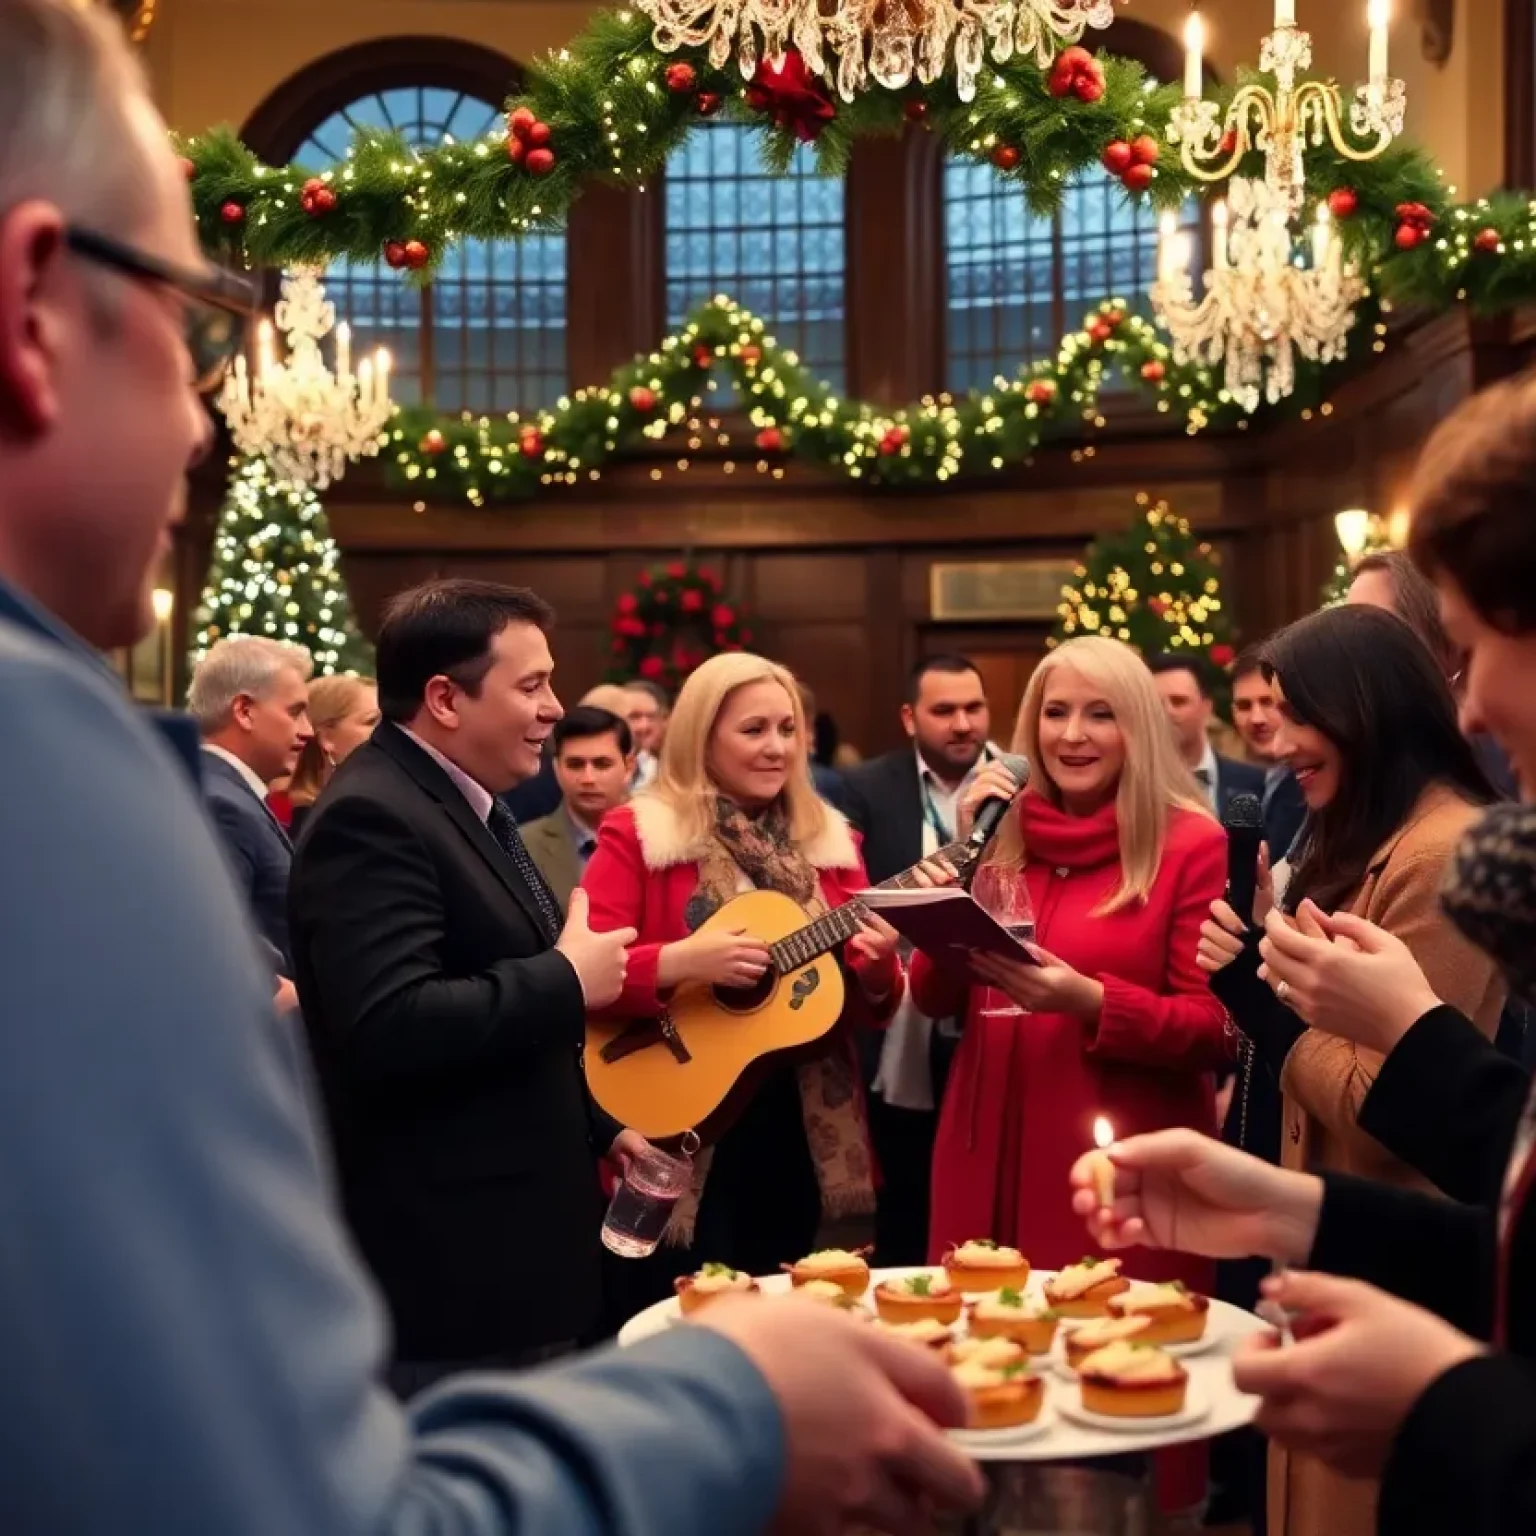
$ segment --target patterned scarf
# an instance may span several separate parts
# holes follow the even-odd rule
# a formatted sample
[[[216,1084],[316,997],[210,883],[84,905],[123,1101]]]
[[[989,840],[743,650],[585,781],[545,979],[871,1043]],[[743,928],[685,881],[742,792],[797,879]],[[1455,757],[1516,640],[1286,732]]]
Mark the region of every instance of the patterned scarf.
[[[874,1212],[873,1173],[852,1053],[833,1031],[822,1053],[795,1066],[806,1133],[820,1190],[823,1221]],[[792,898],[812,916],[825,908],[819,897],[818,873],[791,840],[785,811],[777,805],[754,817],[723,797],[716,799],[714,836],[700,861],[698,886],[686,906],[684,918],[691,933],[738,893],[744,875],[754,889],[777,891]],[[667,1235],[668,1242],[684,1247],[692,1244],[699,1204],[712,1156],[707,1148],[696,1159],[692,1190],[677,1203]]]

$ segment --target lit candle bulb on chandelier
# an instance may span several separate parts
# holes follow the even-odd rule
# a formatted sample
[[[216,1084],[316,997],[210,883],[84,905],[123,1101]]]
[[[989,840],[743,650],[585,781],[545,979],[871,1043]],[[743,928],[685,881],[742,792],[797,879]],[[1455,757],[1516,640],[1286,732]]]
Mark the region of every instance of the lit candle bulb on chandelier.
[[[1388,37],[1391,14],[1391,0],[1368,0],[1368,20],[1370,29],[1369,48],[1369,84],[1379,99],[1384,90],[1387,77],[1388,61]]]
[[[1227,270],[1229,263],[1229,216],[1227,204],[1223,198],[1213,204],[1211,210],[1212,238],[1214,265],[1217,270]]]
[[[375,353],[375,399],[381,405],[387,400],[389,393],[389,375],[392,364],[391,355],[387,349],[379,348]]]
[[[1204,25],[1200,12],[1192,6],[1186,21],[1183,32],[1185,52],[1184,94],[1187,99],[1197,99],[1202,94],[1202,65],[1204,42]]]
[[[1112,1207],[1115,1195],[1116,1169],[1106,1150],[1114,1143],[1113,1127],[1106,1117],[1098,1116],[1094,1123],[1094,1137],[1096,1150],[1089,1155],[1088,1165],[1100,1209]]]
[[[349,324],[343,320],[336,328],[337,352],[337,371],[339,378],[345,381],[350,380],[351,374],[350,345],[351,334]]]
[[[273,327],[270,320],[263,319],[258,325],[257,334],[257,373],[258,379],[266,378],[273,373],[275,366],[275,341]]]
[[[369,403],[373,397],[373,379],[374,371],[372,359],[365,356],[358,365],[357,378],[359,399],[365,405]]]
[[[1276,29],[1287,28],[1293,28],[1295,24],[1295,7],[1294,0],[1275,0],[1274,19],[1274,25]]]
[[[1322,270],[1327,264],[1330,246],[1330,211],[1325,201],[1318,205],[1317,213],[1312,235],[1312,265],[1315,270]]]

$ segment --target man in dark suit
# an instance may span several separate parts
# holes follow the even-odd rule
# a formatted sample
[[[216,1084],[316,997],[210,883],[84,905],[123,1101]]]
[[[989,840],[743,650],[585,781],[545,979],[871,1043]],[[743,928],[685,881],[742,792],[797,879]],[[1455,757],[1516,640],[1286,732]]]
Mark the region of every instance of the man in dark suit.
[[[188,707],[203,739],[203,793],[256,924],[270,951],[275,975],[293,978],[287,907],[292,849],[287,835],[265,801],[271,784],[290,775],[312,732],[307,713],[307,682],[312,669],[311,656],[301,647],[258,636],[235,636],[217,642],[197,666],[189,686]],[[291,1001],[291,986],[284,991],[284,1001]]]
[[[1254,646],[1241,653],[1232,667],[1233,724],[1252,756],[1265,770],[1265,788],[1263,797],[1265,838],[1272,866],[1287,856],[1305,819],[1306,805],[1298,782],[1288,766],[1275,756],[1275,742],[1281,719],[1271,679],[1265,676],[1260,659],[1260,647]]]
[[[863,852],[870,880],[878,883],[906,869],[954,838],[956,803],[987,754],[990,716],[982,680],[973,663],[959,655],[936,655],[921,659],[912,671],[901,718],[908,744],[843,772],[844,809],[863,835]],[[953,1050],[952,1032],[917,1013],[908,1000],[882,1037],[870,1036],[861,1042],[873,1140],[883,1179],[877,1198],[876,1258],[884,1265],[922,1264],[926,1259],[932,1150],[948,1060]]]
[[[1168,714],[1181,755],[1199,783],[1217,817],[1223,816],[1234,795],[1245,793],[1264,798],[1265,770],[1216,754],[1208,733],[1214,716],[1214,703],[1201,660],[1194,657],[1171,654],[1151,657],[1146,660]]]
[[[635,765],[631,733],[626,721],[604,709],[582,705],[570,711],[555,725],[552,737],[554,768],[563,799],[556,811],[521,828],[530,854],[564,912],[596,845],[597,832],[604,816],[627,799]]]
[[[633,930],[593,934],[580,894],[567,921],[531,860],[516,823],[496,796],[537,772],[545,742],[562,713],[551,686],[550,609],[533,592],[475,580],[439,580],[399,595],[388,604],[375,645],[382,724],[341,766],[304,827],[295,858],[290,909],[299,993],[335,1141],[344,1212],[394,1315],[396,1355],[390,1382],[404,1396],[459,1368],[526,1365],[564,1352],[595,1330],[601,1310],[599,1155],[628,1156],[646,1144],[591,1111],[580,1066],[585,1014],[618,996]]]

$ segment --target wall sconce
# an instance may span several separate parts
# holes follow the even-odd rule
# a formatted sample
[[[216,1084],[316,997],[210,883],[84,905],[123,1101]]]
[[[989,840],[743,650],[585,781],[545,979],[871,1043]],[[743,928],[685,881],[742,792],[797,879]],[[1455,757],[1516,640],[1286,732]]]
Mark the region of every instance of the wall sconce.
[[[1407,507],[1399,507],[1389,514],[1386,525],[1387,539],[1393,549],[1400,550],[1406,548],[1411,524],[1411,515]]]
[[[171,706],[174,684],[174,668],[171,621],[175,604],[174,591],[161,587],[152,591],[151,598],[156,624],[158,642],[161,704]]]
[[[1373,520],[1372,514],[1367,509],[1354,508],[1339,511],[1335,514],[1334,523],[1336,534],[1344,553],[1352,560],[1358,557],[1365,549],[1372,530]]]

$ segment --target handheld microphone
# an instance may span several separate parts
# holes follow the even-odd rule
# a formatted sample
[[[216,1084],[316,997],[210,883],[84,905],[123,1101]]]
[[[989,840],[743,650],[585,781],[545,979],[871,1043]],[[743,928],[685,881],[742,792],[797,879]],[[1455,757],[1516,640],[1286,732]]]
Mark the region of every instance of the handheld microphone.
[[[1227,901],[1246,928],[1252,928],[1257,875],[1257,861],[1263,841],[1263,807],[1259,796],[1244,793],[1233,796],[1221,819],[1228,838]]]
[[[1001,754],[997,760],[1017,781],[1018,789],[1012,797],[988,797],[978,808],[971,833],[966,846],[973,853],[979,853],[990,841],[1000,827],[1014,799],[1028,784],[1031,774],[1031,767],[1027,758],[1018,754]]]
[[[1499,964],[1513,992],[1528,1002],[1536,998],[1536,806],[1516,803],[1496,804],[1465,834],[1447,871],[1441,894],[1442,906],[1461,934]]]

